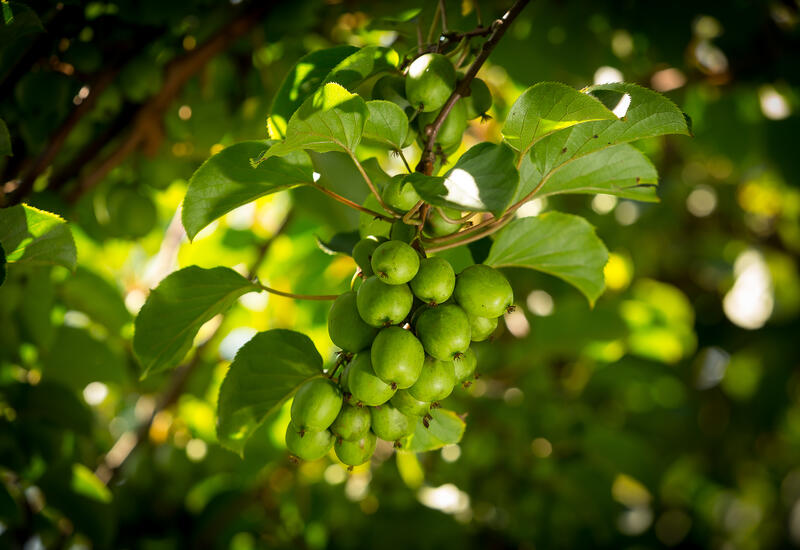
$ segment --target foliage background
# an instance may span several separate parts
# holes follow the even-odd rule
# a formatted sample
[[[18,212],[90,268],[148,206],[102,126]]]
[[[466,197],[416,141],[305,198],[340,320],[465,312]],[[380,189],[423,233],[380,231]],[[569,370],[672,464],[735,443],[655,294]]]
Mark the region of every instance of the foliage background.
[[[606,271],[608,291],[591,311],[577,291],[541,274],[510,272],[520,307],[496,342],[479,350],[481,381],[453,398],[451,408],[468,414],[468,431],[459,446],[416,457],[380,449],[372,465],[349,474],[329,459],[298,466],[289,463],[282,442],[286,410],[265,422],[241,459],[215,443],[216,393],[236,348],[257,331],[288,326],[308,333],[326,358],[333,352],[324,324],[328,305],[248,294],[228,315],[206,326],[182,369],[141,380],[130,350],[133,316],[151,288],[178,266],[248,266],[266,254],[257,276],[271,286],[306,294],[345,290],[354,266],[349,258],[323,254],[316,241],[355,225],[357,217],[308,189],[273,195],[228,215],[189,244],[176,214],[191,172],[211,153],[238,140],[263,138],[272,95],[297,59],[309,51],[339,43],[381,44],[394,38],[369,22],[415,3],[298,1],[283,3],[113,1],[10,3],[15,19],[0,30],[0,116],[8,125],[13,155],[0,161],[7,201],[24,191],[26,202],[67,218],[78,248],[78,269],[10,267],[0,293],[0,545],[30,548],[287,548],[438,547],[781,548],[800,545],[800,275],[800,191],[798,187],[798,4],[790,0],[754,3],[534,2],[501,42],[482,74],[495,94],[494,118],[500,120],[519,93],[534,82],[554,79],[579,88],[618,69],[626,80],[662,90],[693,118],[694,139],[670,137],[640,144],[659,168],[661,205],[576,196],[553,198],[537,205],[586,215],[613,253]],[[142,237],[130,238],[147,211],[112,216],[114,191],[124,187],[154,203],[157,220]],[[462,150],[479,139],[499,140],[497,123],[472,124]],[[462,16],[462,2],[448,2],[451,26],[474,27],[474,12]],[[343,183],[357,177],[333,159],[324,177]],[[506,2],[480,2],[484,17],[498,16]],[[397,169],[397,159],[381,158],[384,167]]]

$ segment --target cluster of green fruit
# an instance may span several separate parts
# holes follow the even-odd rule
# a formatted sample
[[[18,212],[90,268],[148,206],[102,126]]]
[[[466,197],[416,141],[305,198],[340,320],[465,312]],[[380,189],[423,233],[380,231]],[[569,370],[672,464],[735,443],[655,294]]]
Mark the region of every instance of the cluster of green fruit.
[[[344,293],[334,301],[329,314],[328,328],[331,339],[341,350],[339,363],[346,364],[338,381],[322,377],[310,380],[297,391],[291,409],[291,421],[286,434],[286,444],[291,453],[305,460],[321,459],[332,448],[343,463],[353,466],[366,462],[373,454],[378,438],[400,445],[403,438],[413,432],[420,419],[426,428],[431,419],[430,409],[449,396],[458,383],[469,384],[475,373],[476,357],[470,343],[489,338],[497,326],[498,318],[513,305],[513,292],[506,278],[492,267],[480,264],[469,266],[457,275],[448,261],[440,257],[423,257],[406,242],[371,236],[358,242],[352,254],[359,266],[363,280],[357,291]]]
[[[409,145],[416,139],[423,146],[426,138],[425,129],[435,121],[441,109],[454,90],[459,77],[453,64],[447,56],[435,53],[428,53],[418,57],[409,65],[406,76],[396,75],[388,75],[381,78],[375,83],[372,92],[373,99],[390,101],[403,108],[412,122],[405,146]],[[452,153],[460,145],[468,120],[485,116],[492,103],[492,98],[489,88],[483,80],[476,78],[471,81],[469,94],[457,100],[444,120],[435,141],[445,155]]]

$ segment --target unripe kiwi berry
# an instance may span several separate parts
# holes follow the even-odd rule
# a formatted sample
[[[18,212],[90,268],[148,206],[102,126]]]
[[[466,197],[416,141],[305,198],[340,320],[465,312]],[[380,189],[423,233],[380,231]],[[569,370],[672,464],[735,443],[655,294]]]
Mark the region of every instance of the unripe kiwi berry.
[[[406,98],[414,109],[418,108],[425,112],[436,111],[443,106],[455,88],[456,82],[456,73],[452,63],[444,54],[428,53],[418,57],[409,65],[405,82]]]
[[[402,389],[410,386],[417,380],[423,366],[425,355],[422,344],[411,332],[395,326],[382,329],[374,339],[370,352],[373,369],[379,378],[393,387]]]
[[[437,134],[435,142],[445,149],[459,145],[462,141],[463,135],[467,127],[467,111],[463,100],[458,100],[454,105],[444,120]],[[434,123],[440,111],[428,112],[418,115],[419,139],[425,139],[427,135],[426,127]]]
[[[446,304],[430,308],[422,312],[416,320],[415,331],[427,354],[444,361],[451,361],[460,354],[465,352],[469,346],[471,338],[471,330],[466,313],[459,307],[453,304]]]
[[[355,404],[374,406],[380,405],[386,402],[394,395],[395,391],[390,385],[379,378],[375,373],[371,363],[370,353],[365,351],[356,355],[348,366],[347,381],[347,387]]]
[[[343,350],[355,353],[370,346],[378,330],[364,322],[357,309],[357,294],[351,291],[342,294],[334,301],[329,311],[328,320],[328,331],[332,342]]]
[[[463,224],[461,223],[452,223],[447,221],[442,217],[437,208],[432,208],[426,221],[423,232],[428,236],[433,237],[440,237],[452,234],[459,230]],[[451,219],[456,220],[462,217],[462,212],[451,208],[442,208],[442,211]]]
[[[383,201],[390,207],[400,213],[404,213],[412,209],[421,199],[412,184],[407,180],[405,175],[397,175],[392,178],[381,193]]]
[[[321,431],[305,430],[296,427],[290,422],[287,428],[285,438],[285,442],[289,451],[294,455],[303,460],[312,461],[321,458],[327,454],[334,445],[334,437],[332,433],[326,429]]]
[[[403,285],[412,279],[418,271],[420,262],[419,255],[411,246],[401,241],[392,240],[380,244],[372,254],[371,265],[376,276],[383,282],[390,285]]]
[[[424,302],[433,305],[445,302],[452,294],[455,284],[455,274],[453,268],[446,259],[439,257],[422,258],[417,275],[410,281],[409,285],[415,296]]]
[[[292,421],[298,429],[316,431],[326,430],[333,422],[341,409],[343,396],[339,386],[331,380],[321,377],[317,377],[307,381],[297,390],[292,403],[290,412]]]
[[[330,430],[335,436],[347,440],[356,440],[361,438],[369,431],[371,424],[371,417],[368,409],[364,407],[359,407],[345,403],[333,424],[331,425]]]
[[[457,276],[454,292],[454,296],[459,305],[468,313],[472,315],[491,318],[499,317],[513,305],[513,291],[508,281],[498,270],[483,264],[476,264],[466,268]]]
[[[472,378],[477,366],[477,358],[472,348],[468,348],[464,354],[453,360],[455,375],[457,382],[464,382]]]
[[[372,235],[365,238],[360,239],[354,246],[352,250],[352,257],[365,276],[373,275],[373,271],[371,265],[371,260],[373,252],[379,245],[387,240],[385,237],[377,237]]]
[[[484,81],[478,78],[474,78],[470,85],[470,95],[464,98],[467,119],[474,119],[485,115],[492,105],[492,96],[488,87]]]
[[[449,396],[453,389],[456,383],[454,363],[451,360],[443,361],[430,357],[426,357],[425,365],[416,383],[408,389],[408,393],[414,398],[421,401],[432,402],[437,402]]]
[[[425,401],[421,401],[412,396],[407,390],[398,390],[390,401],[392,405],[405,414],[409,416],[421,417],[429,414],[430,408],[430,402]]]
[[[372,431],[380,438],[386,441],[397,441],[409,434],[412,431],[415,424],[409,417],[389,403],[383,405],[369,408],[372,421]]]
[[[493,334],[498,324],[498,318],[491,318],[476,316],[468,314],[468,317],[471,329],[471,338],[473,342],[477,342],[485,340]]]
[[[376,435],[369,430],[362,438],[354,441],[350,441],[342,439],[336,439],[334,446],[335,452],[340,461],[349,466],[357,466],[368,461],[374,452],[377,441]]]
[[[357,296],[357,308],[362,319],[368,324],[374,327],[381,327],[399,323],[404,320],[410,311],[413,301],[413,295],[406,284],[390,285],[384,283],[375,275],[365,280],[358,289]]]

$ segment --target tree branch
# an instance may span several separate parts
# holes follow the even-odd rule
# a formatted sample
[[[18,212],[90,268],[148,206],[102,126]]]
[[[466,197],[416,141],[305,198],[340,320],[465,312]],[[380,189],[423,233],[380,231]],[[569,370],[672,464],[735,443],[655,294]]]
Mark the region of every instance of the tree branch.
[[[425,129],[427,140],[416,170],[431,176],[433,172],[435,156],[433,150],[436,138],[444,122],[458,99],[469,95],[470,84],[495,47],[506,31],[508,27],[531,0],[517,0],[505,14],[492,25],[492,33],[483,45],[476,58],[468,69],[464,77],[458,84],[444,105],[433,123]]]
[[[362,212],[373,216],[376,218],[391,222],[395,219],[391,218],[367,208],[360,205],[318,184],[314,184],[311,186],[322,192],[341,203]]]

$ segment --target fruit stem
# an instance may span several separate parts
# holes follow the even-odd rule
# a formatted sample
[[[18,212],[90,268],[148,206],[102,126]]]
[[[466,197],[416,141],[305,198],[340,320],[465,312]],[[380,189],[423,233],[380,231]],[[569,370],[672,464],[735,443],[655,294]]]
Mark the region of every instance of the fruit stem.
[[[517,0],[507,12],[499,19],[493,23],[491,35],[482,46],[476,58],[469,67],[464,77],[456,87],[440,111],[432,125],[432,130],[427,138],[420,160],[417,166],[417,170],[428,175],[432,175],[434,164],[433,147],[437,136],[446,118],[459,98],[467,95],[472,81],[506,31],[508,27],[531,0]]]
[[[370,190],[383,208],[394,218],[399,218],[400,216],[394,213],[386,204],[383,200],[368,174],[366,172],[362,165],[353,152],[348,150],[349,155],[355,164],[358,170],[370,189]],[[388,221],[393,221],[390,217]]]
[[[340,295],[309,295],[297,294],[276,290],[257,282],[257,283],[261,289],[269,293],[289,298],[308,300],[315,300],[320,301],[333,300],[337,299]]]
[[[377,212],[362,206],[318,184],[312,184],[312,186],[334,199],[350,207],[388,222],[392,222],[393,218],[381,214]]]
[[[421,222],[414,222],[412,219],[413,215],[421,208],[424,203],[423,201],[419,201],[416,205],[403,216],[402,221],[409,225],[421,225]]]
[[[444,220],[449,223],[454,224],[460,224],[465,222],[474,216],[475,214],[474,212],[470,212],[462,217],[455,219],[451,218],[447,216],[442,208],[437,206],[435,207],[437,212],[442,218]]]
[[[397,153],[403,162],[408,172],[409,173],[413,173],[413,171],[410,166],[410,165],[405,157],[403,152],[402,149],[397,149]]]
[[[425,248],[427,252],[436,252],[453,248],[479,240],[496,232],[504,227],[509,220],[504,217],[492,224],[484,231],[473,235],[470,229],[456,234],[453,236],[462,236],[468,233],[472,235],[454,242],[449,242],[443,245]],[[475,226],[472,230],[479,226]]]

